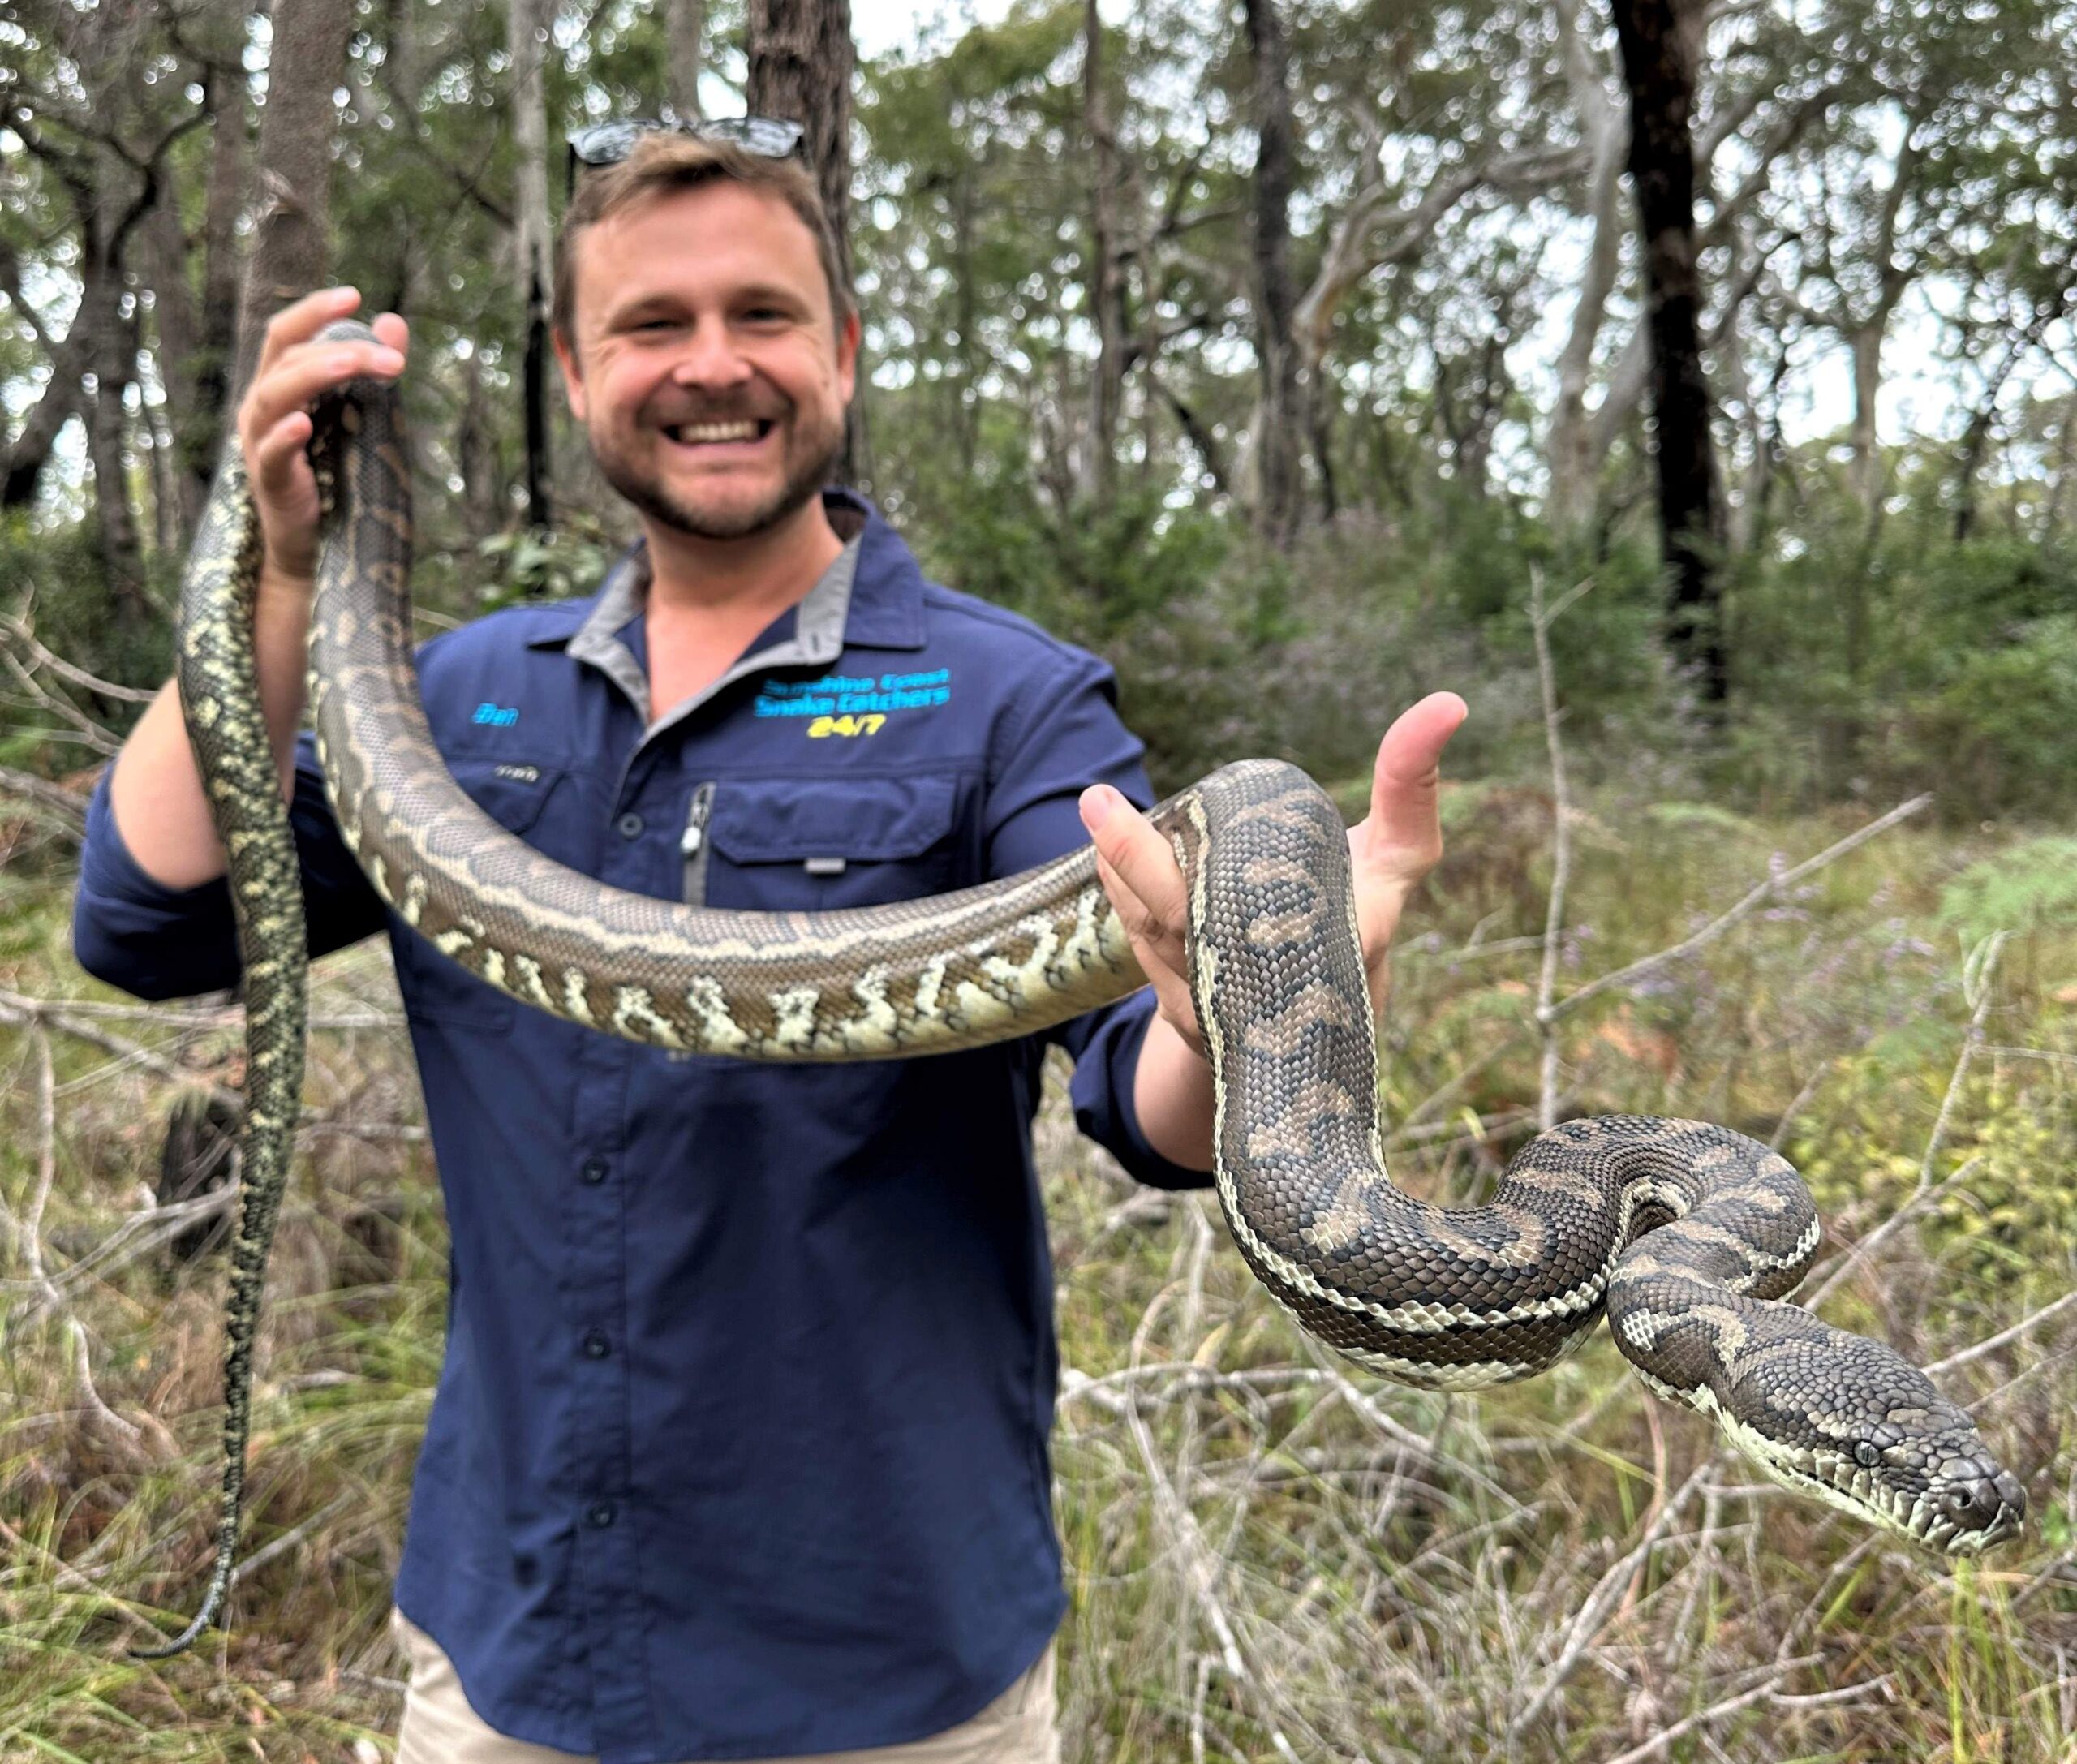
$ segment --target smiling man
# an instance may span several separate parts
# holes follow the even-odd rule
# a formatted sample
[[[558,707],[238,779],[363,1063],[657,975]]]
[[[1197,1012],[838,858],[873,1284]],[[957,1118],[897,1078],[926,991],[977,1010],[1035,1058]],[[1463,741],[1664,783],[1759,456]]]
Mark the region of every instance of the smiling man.
[[[902,540],[857,495],[827,485],[852,393],[859,324],[806,168],[737,140],[625,129],[577,187],[557,247],[554,333],[571,409],[642,535],[588,600],[507,609],[428,644],[419,659],[425,708],[448,764],[490,814],[551,857],[614,885],[725,908],[841,908],[934,894],[1026,869],[1094,837],[1153,989],[1039,1039],[912,1062],[798,1069],[666,1055],[524,1010],[443,957],[385,912],[342,847],[299,721],[316,536],[307,403],[356,375],[403,371],[406,329],[385,313],[372,345],[315,341],[358,297],[329,290],[278,315],[239,420],[267,540],[256,631],[263,688],[295,819],[316,952],[385,930],[393,941],[452,1231],[454,1284],[445,1361],[418,1468],[396,1603],[412,1671],[400,1764],[823,1758],[1025,1764],[1056,1758],[1051,1639],[1064,1607],[1047,1461],[1057,1364],[1050,1266],[1030,1141],[1047,1041],[1067,1048],[1077,1121],[1143,1181],[1196,1185],[1211,1165],[1211,1086],[1181,974],[1181,882],[1168,847],[1130,807],[1151,795],[1106,665],[1017,617],[926,581]],[[237,962],[221,863],[170,687],[144,716],[93,806],[75,923],[80,960],[113,983],[159,998],[232,984]],[[1361,926],[1378,996],[1400,906],[1438,854],[1434,768],[1464,706],[1440,693],[1403,715],[1381,746],[1370,817],[1352,833]]]

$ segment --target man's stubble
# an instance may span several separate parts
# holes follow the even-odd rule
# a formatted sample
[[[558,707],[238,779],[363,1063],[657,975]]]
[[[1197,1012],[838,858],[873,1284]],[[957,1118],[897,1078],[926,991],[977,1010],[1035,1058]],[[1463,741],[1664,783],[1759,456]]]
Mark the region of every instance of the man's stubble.
[[[778,527],[828,484],[845,444],[845,424],[841,413],[834,423],[803,427],[797,409],[780,423],[780,438],[787,452],[782,483],[771,496],[747,506],[711,513],[674,494],[665,476],[618,445],[617,437],[587,423],[587,439],[600,471],[610,486],[649,518],[676,531],[709,541],[740,539]]]

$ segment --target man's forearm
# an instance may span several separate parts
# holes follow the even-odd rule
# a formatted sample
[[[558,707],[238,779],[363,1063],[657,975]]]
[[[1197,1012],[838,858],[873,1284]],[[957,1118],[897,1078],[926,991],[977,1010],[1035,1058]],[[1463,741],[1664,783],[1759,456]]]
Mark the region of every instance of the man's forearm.
[[[1173,1163],[1190,1169],[1211,1170],[1215,1165],[1214,1135],[1215,1089],[1209,1061],[1158,1010],[1150,1020],[1134,1080],[1133,1104],[1142,1134],[1155,1149]],[[1370,980],[1374,1022],[1383,1022],[1390,971],[1382,963]]]
[[[1210,1065],[1157,1011],[1149,1021],[1134,1079],[1133,1103],[1141,1131],[1154,1150],[1173,1164],[1204,1172],[1213,1168],[1214,1087]]]
[[[213,879],[225,871],[225,854],[214,830],[183,719],[177,686],[170,681],[140,720],[118,757],[110,785],[110,807],[124,844],[144,872],[165,887],[183,889]],[[293,789],[295,739],[303,712],[310,587],[269,570],[264,572],[256,602],[254,646],[261,701],[286,798]]]

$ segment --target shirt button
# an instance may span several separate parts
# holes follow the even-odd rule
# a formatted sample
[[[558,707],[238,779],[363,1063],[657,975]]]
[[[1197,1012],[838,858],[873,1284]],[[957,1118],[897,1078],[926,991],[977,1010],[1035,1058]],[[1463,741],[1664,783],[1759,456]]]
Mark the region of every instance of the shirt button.
[[[587,1512],[587,1522],[595,1529],[604,1529],[611,1526],[616,1517],[616,1508],[611,1502],[600,1501],[592,1504]]]
[[[581,1178],[586,1185],[595,1185],[604,1181],[608,1172],[608,1162],[603,1158],[594,1156],[585,1160],[580,1169]]]
[[[587,1333],[583,1340],[583,1351],[587,1357],[595,1359],[602,1359],[608,1357],[610,1352],[609,1339],[603,1331],[594,1329]]]
[[[617,830],[624,838],[631,840],[639,836],[644,827],[643,819],[639,814],[630,811],[621,815],[617,824]]]

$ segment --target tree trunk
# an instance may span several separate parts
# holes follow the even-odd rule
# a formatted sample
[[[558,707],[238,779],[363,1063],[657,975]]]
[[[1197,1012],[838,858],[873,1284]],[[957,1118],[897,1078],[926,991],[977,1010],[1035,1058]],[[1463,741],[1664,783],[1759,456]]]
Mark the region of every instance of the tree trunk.
[[[551,268],[546,157],[545,58],[548,52],[548,9],[544,0],[507,0],[507,44],[513,76],[511,121],[517,161],[513,285],[522,303],[523,368],[526,449],[526,485],[529,526],[544,531],[552,522],[548,488],[553,472],[548,407],[549,374],[548,316]]]
[[[409,132],[415,119],[414,113],[423,78],[412,0],[381,0],[382,77],[394,106],[401,113],[396,119],[401,130]]]
[[[73,325],[84,333],[85,365],[96,383],[85,411],[88,450],[93,475],[97,557],[119,622],[133,624],[148,609],[144,596],[142,537],[129,491],[125,454],[125,394],[135,378],[136,346],[134,324],[123,314],[123,269],[114,238],[116,201],[109,189],[111,156],[97,153],[91,167],[84,161],[76,173],[83,243],[80,268],[81,294]]]
[[[1591,244],[1557,369],[1558,388],[1546,445],[1549,487],[1545,502],[1545,519],[1559,531],[1580,528],[1593,517],[1598,462],[1593,448],[1585,403],[1600,329],[1619,271],[1622,232],[1618,208],[1628,122],[1605,95],[1599,60],[1585,40],[1576,0],[1558,0],[1556,11],[1563,38],[1567,82],[1579,127],[1592,148],[1586,193],[1593,230]]]
[[[681,120],[695,120],[703,115],[698,88],[703,65],[706,0],[666,0],[665,15],[668,96],[671,107]]]
[[[1255,222],[1254,247],[1257,346],[1262,385],[1253,449],[1258,493],[1255,518],[1258,531],[1278,549],[1288,548],[1296,536],[1301,510],[1303,424],[1292,322],[1296,303],[1289,266],[1289,209],[1293,181],[1292,135],[1286,39],[1272,0],[1245,0],[1246,23],[1254,61],[1254,110],[1258,144],[1254,182]]]
[[[1116,197],[1119,183],[1116,145],[1109,121],[1103,88],[1103,31],[1096,0],[1085,0],[1084,121],[1094,148],[1095,173],[1090,215],[1090,247],[1086,280],[1091,316],[1099,333],[1099,353],[1091,385],[1088,439],[1082,473],[1084,494],[1100,506],[1107,506],[1113,497],[1116,472],[1116,432],[1122,393],[1123,332],[1116,250]]]
[[[32,507],[39,494],[42,475],[51,456],[57,437],[71,417],[80,413],[84,402],[83,378],[88,369],[87,346],[88,329],[75,317],[66,338],[53,351],[50,376],[40,397],[29,408],[14,440],[0,462],[0,510]]]
[[[229,419],[239,338],[241,255],[237,226],[246,196],[250,76],[242,72],[216,72],[208,80],[204,101],[210,110],[212,136],[202,242],[202,288],[192,376],[194,405],[191,425],[179,435],[180,457],[191,487],[182,494],[205,499],[215,470],[223,427]],[[243,13],[236,15],[236,44],[243,45]],[[237,61],[235,47],[228,58]]]
[[[268,321],[277,309],[319,286],[326,269],[331,157],[335,119],[333,95],[343,81],[354,0],[275,0],[266,102],[261,110],[257,157],[269,196],[259,217],[239,309],[238,351],[229,407],[252,376]]]
[[[197,384],[201,342],[199,315],[187,282],[188,247],[180,221],[178,194],[169,170],[162,174],[158,203],[140,230],[153,298],[158,375],[166,392],[166,416],[172,458],[162,473],[155,463],[154,483],[162,484],[170,503],[175,548],[183,551],[200,515],[206,493],[206,471],[199,475],[191,469],[196,429],[201,426],[215,433],[214,411],[204,425]]]
[[[748,0],[746,101],[750,112],[799,121],[807,131],[802,151],[816,174],[836,244],[841,279],[848,290],[852,282],[849,235],[850,89],[855,61],[848,0]],[[857,393],[849,417],[845,450],[836,469],[842,481],[857,483],[864,473],[863,407],[866,381],[862,360]]]
[[[1666,628],[1675,657],[1694,675],[1705,702],[1721,704],[1727,690],[1718,570],[1723,553],[1712,445],[1709,393],[1701,355],[1698,317],[1701,302],[1693,211],[1694,151],[1689,128],[1695,61],[1671,0],[1613,0],[1612,6],[1632,100],[1630,167],[1641,214],[1653,357],[1652,403],[1664,557],[1675,578]]]
[[[1854,399],[1850,432],[1852,454],[1851,471],[1853,494],[1866,513],[1871,533],[1879,522],[1881,467],[1876,425],[1877,405],[1881,380],[1881,356],[1888,313],[1882,312],[1851,333],[1850,338]]]
[[[462,480],[462,506],[466,532],[472,540],[488,537],[500,530],[504,497],[498,476],[496,442],[483,383],[483,365],[480,351],[471,350],[464,366],[464,396],[453,445],[455,468]]]

